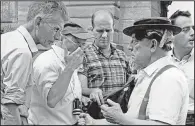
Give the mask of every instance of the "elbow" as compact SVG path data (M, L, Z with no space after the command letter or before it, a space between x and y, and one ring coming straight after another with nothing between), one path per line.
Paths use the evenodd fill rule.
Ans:
M51 108L55 108L56 104L52 99L51 101L48 97L47 101L47 105Z

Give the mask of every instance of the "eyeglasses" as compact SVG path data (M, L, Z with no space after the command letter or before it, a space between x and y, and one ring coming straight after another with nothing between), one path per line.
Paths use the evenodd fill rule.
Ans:
M44 21L50 28L56 32L57 32L62 30L60 28L55 26L51 26L47 21Z
M55 26L49 25L51 24L46 21L47 18L45 17L48 15L44 15L42 18L42 21L45 23L55 32L61 31L62 28Z

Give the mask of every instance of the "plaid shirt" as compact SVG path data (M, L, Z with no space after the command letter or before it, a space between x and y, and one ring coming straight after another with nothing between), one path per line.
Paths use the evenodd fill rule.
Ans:
M83 68L82 71L79 72L84 75L88 78L88 88L98 88L102 89L104 95L104 93L106 93L111 90L114 89L121 87L126 83L128 75L130 72L129 66L125 53L122 51L117 49L111 45L111 55L108 57L105 56L98 47L94 44L90 45L85 51L85 56L83 64Z

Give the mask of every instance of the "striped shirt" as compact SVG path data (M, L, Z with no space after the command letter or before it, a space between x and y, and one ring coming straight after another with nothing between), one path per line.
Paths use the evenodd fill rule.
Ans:
M108 57L106 57L98 47L94 44L92 44L83 52L85 52L85 56L83 64L83 70L81 71L80 72L88 78L88 88L100 88L103 92L103 94L113 89L115 89L123 86L127 80L128 74L130 73L129 68L129 63L127 62L127 58L124 52L118 49L117 49L111 45L111 55Z

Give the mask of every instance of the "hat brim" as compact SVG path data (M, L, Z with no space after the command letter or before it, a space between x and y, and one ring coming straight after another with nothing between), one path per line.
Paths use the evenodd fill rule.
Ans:
M72 35L80 39L87 39L94 38L94 36L92 34L88 33L71 33Z
M134 33L135 33L136 30L152 29L167 29L173 31L173 35L175 35L181 32L182 29L180 27L172 25L166 24L154 24L146 25L148 24L144 25L145 24L141 25L136 25L129 27L125 28L123 31L124 34L128 36L130 36Z

